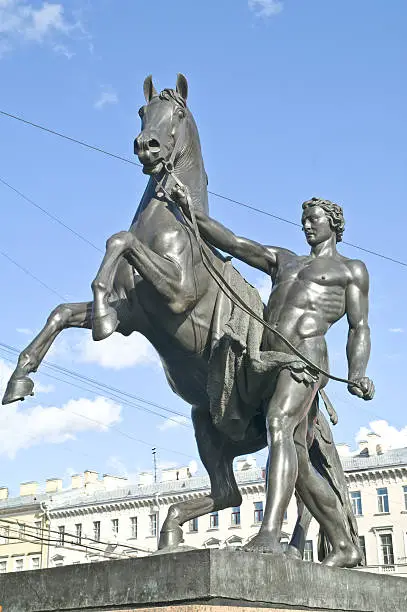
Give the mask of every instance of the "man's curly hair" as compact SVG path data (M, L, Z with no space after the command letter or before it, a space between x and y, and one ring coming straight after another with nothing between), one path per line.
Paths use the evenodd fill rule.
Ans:
M337 204L331 201L316 197L312 197L311 199L303 203L302 208L305 209L309 207L318 206L322 208L325 212L329 220L331 228L336 234L336 242L342 241L343 231L344 233L345 222L342 208Z

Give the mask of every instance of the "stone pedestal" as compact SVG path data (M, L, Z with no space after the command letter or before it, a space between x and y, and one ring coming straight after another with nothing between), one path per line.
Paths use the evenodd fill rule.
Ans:
M305 610L316 612L407 612L407 579L352 570L335 569L274 555L249 553L229 550L196 550L134 559L70 566L46 570L0 575L0 604L5 612L137 612L143 611L170 612L246 612L263 609L279 612L297 612Z

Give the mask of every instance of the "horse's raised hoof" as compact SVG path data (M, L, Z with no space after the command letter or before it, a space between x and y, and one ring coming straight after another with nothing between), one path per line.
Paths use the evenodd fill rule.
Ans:
M2 404L6 405L17 401L24 400L26 396L30 396L34 395L33 391L34 387L34 382L27 376L23 376L19 377L15 376L11 376L9 381L4 395L2 400Z
M160 536L158 547L158 550L171 550L176 548L180 544L184 542L183 536L183 532L182 527L178 526L169 530L161 531Z
M103 340L110 336L114 332L116 331L119 322L116 311L112 308L109 308L105 314L101 316L94 317L92 321L92 336L94 341L98 341Z

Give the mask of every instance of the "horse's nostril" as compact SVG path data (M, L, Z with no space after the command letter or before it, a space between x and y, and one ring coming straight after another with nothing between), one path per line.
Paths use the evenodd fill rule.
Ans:
M152 150L152 152L156 151L156 152L160 150L160 146L159 141L153 138L148 141L148 146L151 152Z

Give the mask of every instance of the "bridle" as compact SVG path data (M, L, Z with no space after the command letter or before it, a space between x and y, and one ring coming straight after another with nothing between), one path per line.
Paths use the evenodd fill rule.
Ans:
M175 166L174 163L179 150L179 146L182 141L185 131L185 117L181 120L179 132L172 153L167 161L163 160L163 170L161 171L162 177L158 180L153 176L156 182L155 190L158 196L166 194L169 199L178 207L182 214L185 222L192 230L197 242L199 251L203 264L214 281L220 289L232 302L232 303L243 311L280 339L294 354L310 368L314 371L332 380L346 384L350 386L358 388L363 392L365 392L361 385L348 379L339 377L329 373L309 359L290 342L285 336L257 314L240 296L229 284L223 277L213 264L204 247L204 242L200 234L193 206L187 188L176 175L174 170ZM190 219L184 214L184 212L167 188L168 178L171 177L176 185L184 191L187 200ZM320 392L323 397L325 404L325 394L320 388Z

